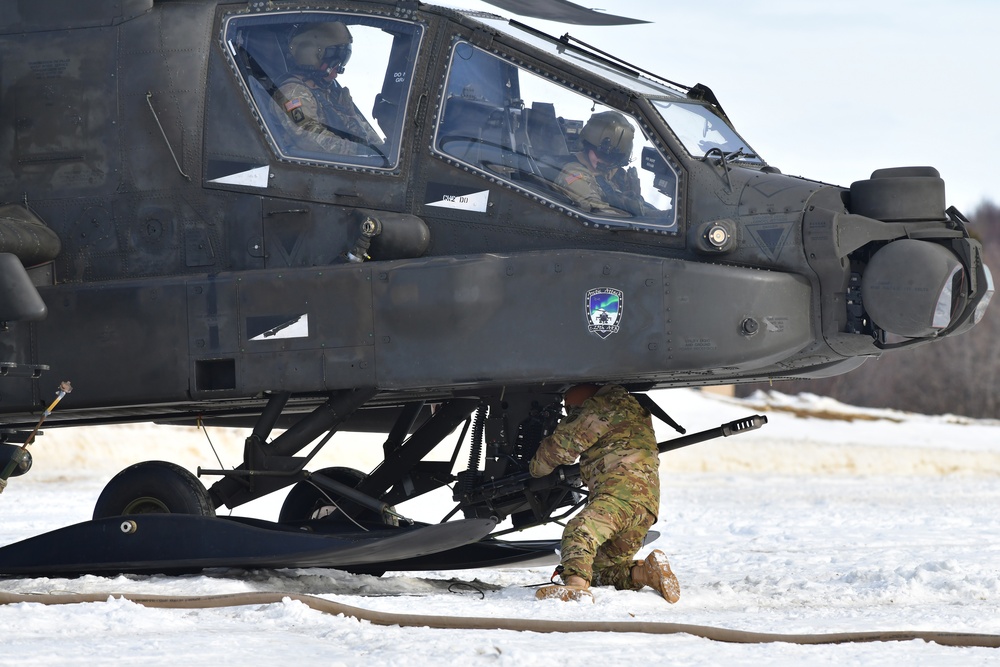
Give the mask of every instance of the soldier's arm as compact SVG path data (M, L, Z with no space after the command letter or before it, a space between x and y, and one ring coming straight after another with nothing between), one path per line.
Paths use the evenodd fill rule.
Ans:
M558 177L556 185L579 207L586 211L598 212L606 215L623 216L629 215L626 211L616 208L604 200L604 193L594 176L583 168L571 165L563 170Z
M355 104L348 88L342 86L340 90L338 104L343 116L351 120L345 121L348 131L356 133L361 141L367 141L370 146L377 149L384 146L384 141L365 116ZM357 128L352 128L352 124L356 124Z
M658 210L642 198L640 181L635 166L624 169L619 169L615 176L615 181L621 194L622 201L620 205L616 203L615 205L635 216L642 216Z
M320 114L317 100L307 86L297 83L290 83L281 87L282 103L288 129L300 140L310 142L323 151L334 153L346 154L351 152L352 143L330 131L320 120Z
M610 428L607 419L595 411L585 409L577 418L560 423L551 435L542 440L529 465L529 472L535 477L541 477L550 473L556 466L573 464L581 453L593 445Z

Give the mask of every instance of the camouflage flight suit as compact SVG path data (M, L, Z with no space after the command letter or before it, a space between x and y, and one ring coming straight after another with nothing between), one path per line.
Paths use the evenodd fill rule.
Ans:
M316 150L344 155L368 155L379 152L384 143L369 123L357 110L348 90L335 82L328 87L317 85L311 80L293 76L280 87L277 100L285 112L289 129L298 139L300 148Z
M628 171L616 167L605 173L599 173L590 167L585 154L576 153L573 160L565 165L556 179L556 185L578 206L584 210L615 216L643 216L648 206L641 198L637 172L633 166Z
M634 555L642 546L646 534L657 518L660 491L658 451L650 415L622 386L606 385L579 407L573 410L541 444L529 465L531 476L544 477L557 466L572 464L579 455L581 475L590 492L589 502L566 526L561 541L561 559L563 580L572 575L579 576L595 585L613 585L619 589L639 589L630 576Z

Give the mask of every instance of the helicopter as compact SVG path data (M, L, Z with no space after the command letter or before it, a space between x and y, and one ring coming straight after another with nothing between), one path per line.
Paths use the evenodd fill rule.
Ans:
M617 382L631 391L823 377L849 372L869 359L967 332L982 318L993 292L992 276L961 212L946 205L943 180L932 166L887 167L844 187L780 173L741 137L708 85L680 85L570 36L552 36L515 19L404 0L35 0L0 0L0 146L8 158L0 166L0 490L32 466L28 448L40 429L138 422L247 428L243 460L230 469L199 469L199 476L165 460L131 465L109 481L96 502L93 520L0 548L0 574L161 571L216 566L327 565L363 571L526 562L552 550L552 542L502 540L504 535L559 520L581 506L587 492L571 469L530 481L525 469L538 444L560 422L562 391L579 382ZM315 454L338 432L384 433L384 460L370 472L341 467L307 471ZM559 1L490 0L507 11L570 24L616 25L635 21ZM626 186L599 180L595 196L580 199L566 170L592 153L615 158L611 170ZM438 524L413 524L395 506L448 486L456 508ZM215 514L290 487L276 523ZM758 417L670 441L661 450L760 427ZM430 457L458 431L458 442L446 461ZM323 98L341 113L314 117ZM670 419L646 397L651 414Z

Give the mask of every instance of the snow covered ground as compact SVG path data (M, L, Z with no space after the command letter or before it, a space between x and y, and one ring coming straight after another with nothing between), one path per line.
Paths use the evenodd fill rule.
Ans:
M669 555L682 585L681 602L670 606L653 593L595 589L596 603L536 602L531 585L547 580L551 568L392 573L378 579L330 570L212 571L202 575L10 579L0 580L0 591L19 593L117 592L180 595L274 591L315 595L359 607L400 613L538 619L686 623L774 633L816 633L881 630L934 630L1000 634L1000 422L857 409L818 397L760 394L744 401L687 389L654 393L658 402L692 432L755 413L767 414L770 423L759 431L695 446L662 457L664 492L656 546ZM946 647L919 641L819 646L719 643L690 636L592 633L570 635L384 627L315 611L298 602L199 610L151 609L123 600L63 606L19 604L0 607L0 665L85 665L116 663L195 667L224 664L420 665L435 664L577 665L592 659L611 665L902 664L964 665L996 664L1000 649ZM163 457L193 468L218 466L203 434L190 429L130 426L48 431L33 448L35 468L0 495L0 545L88 518L104 482L130 462ZM374 463L381 440L344 434L321 464L342 463L368 470ZM243 433L213 429L212 440L226 466L238 461ZM437 520L451 507L439 497L399 508L420 520ZM274 519L281 497L261 500L238 512ZM475 582L479 588L448 586L452 579ZM672 437L664 426L660 439Z

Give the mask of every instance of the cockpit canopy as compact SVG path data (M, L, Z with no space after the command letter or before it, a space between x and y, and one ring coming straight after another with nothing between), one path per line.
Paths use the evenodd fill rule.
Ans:
M649 100L692 157L701 158L714 149L718 149L731 160L735 158L742 162L764 164L759 157L710 103L689 94L690 88L666 80L605 55L579 46L569 35L556 39L517 22L494 18L479 18L482 22L516 39L546 52L571 66L581 68L607 82L611 88L622 88Z
M439 112L435 148L446 156L505 180L603 225L637 227L670 234L677 232L680 162L659 137L650 120L633 110L618 109L592 92L569 83L559 75L503 55L501 51L484 49L458 38L452 45L451 61ZM680 147L694 160L711 156L752 165L764 164L712 104L688 94L688 90L561 39L556 39L512 21L477 14L476 19L518 41L605 80L607 89L629 91L634 97L646 99L662 121L671 128ZM619 169L605 169L584 139L590 120L607 119L612 112L629 125L633 151Z
M712 157L751 166L764 164L734 130L717 106L681 86L649 74L565 37L557 39L523 25L494 16L474 14L474 19L506 36L511 48L483 48L459 33L453 37L444 85L437 105L432 148L439 157L492 179L500 179L531 197L599 226L636 228L677 235L683 160ZM410 87L425 26L404 20L328 11L281 11L228 17L224 26L224 42L275 152L284 160L392 173L399 165L406 109L414 94ZM345 75L350 91L340 81L346 60L320 79L316 68L306 68L290 57L292 37L305 31L350 35L354 55ZM535 65L517 53L550 55L559 65ZM574 83L570 71L586 71ZM599 92L622 91L620 98ZM579 84L579 80L594 81L594 87ZM661 137L665 125L672 134Z

